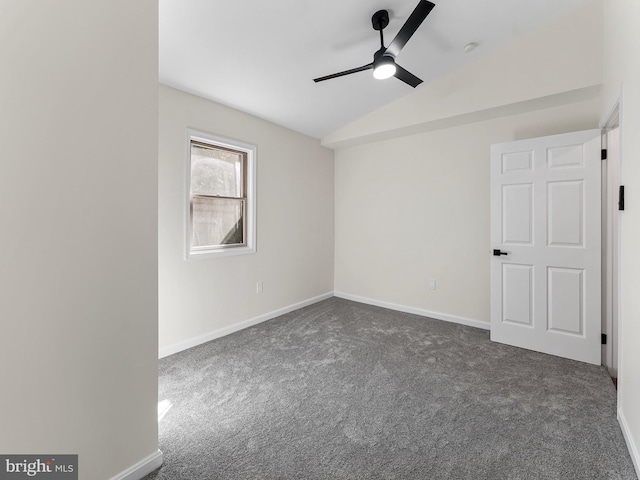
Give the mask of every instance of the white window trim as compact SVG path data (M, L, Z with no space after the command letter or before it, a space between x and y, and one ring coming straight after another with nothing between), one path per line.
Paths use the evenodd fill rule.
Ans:
M256 165L257 149L255 145L231 139L192 129L186 129L186 136L185 171L184 220L185 260L222 257L251 254L256 253ZM246 187L247 202L246 215L246 245L227 248L219 248L198 252L191 252L190 243L190 216L191 162L191 140L207 143L213 143L228 148L245 152L247 156Z

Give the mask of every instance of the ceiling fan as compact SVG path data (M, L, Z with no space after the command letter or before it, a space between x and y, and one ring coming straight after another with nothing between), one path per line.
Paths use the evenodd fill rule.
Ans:
M380 31L380 38L381 48L374 55L373 62L357 68L314 79L315 83L359 72L372 69L374 77L378 79L385 79L393 76L415 88L423 81L395 63L395 58L432 10L435 4L426 0L420 0L418 4L389 46L384 47L383 29L389 24L389 15L387 10L377 11L372 17L372 23L374 30Z

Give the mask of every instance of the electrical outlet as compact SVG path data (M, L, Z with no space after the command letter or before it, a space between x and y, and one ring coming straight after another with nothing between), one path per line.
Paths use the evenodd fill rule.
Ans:
M258 281L256 284L256 293L260 294L261 293L263 292L263 283L262 281Z
M428 285L429 290L436 290L436 280L434 279L430 279Z

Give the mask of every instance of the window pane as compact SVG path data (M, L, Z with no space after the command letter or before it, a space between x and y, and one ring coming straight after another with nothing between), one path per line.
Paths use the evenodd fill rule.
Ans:
M206 197L193 197L191 203L192 219L191 248L223 245L244 244L244 201Z
M243 175L244 153L191 143L191 193L196 194L232 197L243 197Z

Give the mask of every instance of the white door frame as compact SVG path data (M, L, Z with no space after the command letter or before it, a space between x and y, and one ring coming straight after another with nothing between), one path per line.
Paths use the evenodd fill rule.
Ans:
M603 211L603 288L602 292L603 312L603 333L607 333L607 343L603 349L603 363L608 369L611 377L618 377L619 369L620 307L621 303L620 274L620 266L622 262L621 236L622 226L622 216L615 221L613 216L618 216L618 187L622 182L622 157L620 149L621 119L621 94L613 102L600 122L600 126L607 142L606 147L608 151L606 164L602 170L606 170L606 186L603 181L603 204L607 204ZM618 129L617 145L609 145L610 141L609 134L613 129Z

